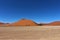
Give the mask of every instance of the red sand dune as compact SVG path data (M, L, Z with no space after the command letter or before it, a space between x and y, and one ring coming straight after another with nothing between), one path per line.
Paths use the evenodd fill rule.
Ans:
M11 24L9 25L12 26L37 26L37 23L33 22L35 21L24 19L22 19L18 21Z
M60 26L60 21L57 21L50 23L50 25L55 26Z
M60 26L60 21L56 21L54 22L42 24L42 26ZM40 23L40 25L41 25L41 24Z
M38 25L43 26L60 26L60 21L54 21L56 22L46 23L41 23Z
M7 23L4 23L0 22L0 26L4 26L3 27L11 24Z
M0 21L0 26L4 26L6 24L1 22Z
M5 23L0 22L0 26L1 25Z

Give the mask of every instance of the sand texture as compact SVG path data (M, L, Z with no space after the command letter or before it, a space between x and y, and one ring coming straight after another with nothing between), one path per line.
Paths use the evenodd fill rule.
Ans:
M34 27L30 27L26 26L28 27L0 27L0 40L60 40L60 26L40 26Z

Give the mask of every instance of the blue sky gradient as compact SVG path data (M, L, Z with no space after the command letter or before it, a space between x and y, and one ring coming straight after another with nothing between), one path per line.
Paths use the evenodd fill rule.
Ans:
M59 21L60 19L60 0L0 0L0 22L14 22L19 20L23 18L29 19L34 21L38 23L42 22L46 22Z

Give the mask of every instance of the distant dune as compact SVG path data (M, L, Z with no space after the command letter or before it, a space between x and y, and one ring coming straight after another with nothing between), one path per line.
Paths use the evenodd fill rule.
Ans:
M5 23L0 22L0 26L4 25Z
M55 26L60 26L60 21L57 21L50 23L50 25Z
M45 26L60 26L60 21L56 21L49 23L44 23L38 25Z
M11 24L7 23L0 22L0 26L6 26Z

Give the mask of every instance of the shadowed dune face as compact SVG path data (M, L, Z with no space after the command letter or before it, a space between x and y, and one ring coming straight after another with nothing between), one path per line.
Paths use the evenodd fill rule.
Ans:
M23 19L21 20L20 20L9 25L12 26L37 26L37 23L33 22L35 21Z

